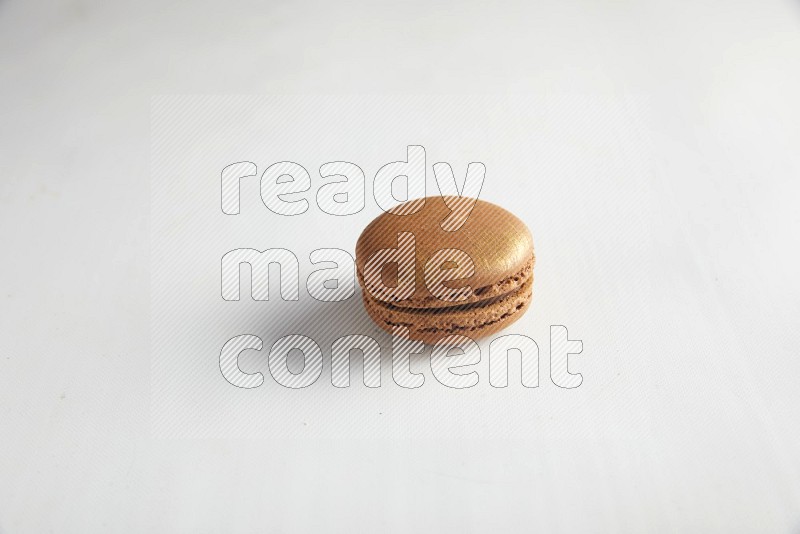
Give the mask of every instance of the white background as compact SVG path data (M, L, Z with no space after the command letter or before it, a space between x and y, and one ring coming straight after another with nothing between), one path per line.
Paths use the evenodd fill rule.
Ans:
M4 251L0 274L0 532L184 531L188 532L391 531L797 531L800 527L800 395L796 388L799 303L797 216L800 134L799 9L789 2L581 3L427 4L90 3L0 2L0 234ZM222 123L198 112L194 131L176 131L175 168L173 206L211 237L197 268L171 286L188 313L169 326L215 325L222 334L257 333L269 344L290 327L325 317L302 289L300 303L241 303L227 316L204 289L218 286L214 264L230 248L272 246L278 239L307 265L307 251L320 246L348 247L377 210L368 192L380 164L402 158L406 144L419 143L428 149L428 164L448 160L459 175L473 159L488 165L483 197L512 209L530 225L537 246L536 293L532 310L508 331L529 333L543 349L542 380L537 390L490 388L485 350L479 387L463 392L446 390L427 371L425 386L410 393L392 384L386 365L380 390L331 388L328 373L306 391L281 390L269 377L260 389L241 393L210 372L220 345L210 332L193 353L174 351L181 395L162 396L157 370L167 352L151 349L151 277L156 286L161 221L151 219L155 146L150 124L153 94L334 94L331 114L343 114L367 92L378 103L338 131L333 120L309 129L313 107L299 106L283 137L267 121L277 110L289 117L293 109L267 99L229 99L253 112ZM368 174L366 212L335 223L313 206L301 225L270 215L250 189L235 227L205 207L217 208L220 167L245 158L265 167L283 158L305 164L313 176L324 161L349 158ZM561 391L547 380L548 324L565 324L585 348L570 367L585 375L580 389ZM370 329L355 301L336 310L356 316L356 328ZM464 113L463 102L484 103Z

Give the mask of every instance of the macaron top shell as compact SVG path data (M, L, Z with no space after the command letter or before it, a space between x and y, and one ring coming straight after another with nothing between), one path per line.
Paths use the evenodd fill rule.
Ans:
M356 245L356 266L360 282L373 296L378 292L373 282L364 278L364 269L370 257L379 250L398 248L398 235L407 231L414 235L415 271L414 292L410 297L392 302L393 306L426 308L468 304L509 292L521 287L532 275L534 256L533 241L529 230L521 220L503 208L479 199L464 223L455 232L443 228L443 222L453 213L444 197L436 196L409 201L379 216L364 229ZM440 249L457 249L467 254L474 264L474 273L468 277L442 283L449 288L472 287L472 293L469 298L457 301L442 300L431 293L425 281L425 267L429 259ZM390 263L384 267L382 278L385 285L391 285L397 281L397 265ZM457 197L448 197L449 204L454 207Z

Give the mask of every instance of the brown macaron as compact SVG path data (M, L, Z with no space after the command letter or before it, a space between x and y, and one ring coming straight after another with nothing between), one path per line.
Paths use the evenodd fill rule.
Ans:
M356 247L356 268L366 312L382 328L391 332L395 326L407 327L411 339L433 343L451 334L460 334L475 339L493 334L511 324L524 314L532 300L534 253L532 237L526 225L514 215L496 205L480 200L436 196L407 202L379 216L368 225L359 238ZM474 206L467 218L466 211L473 201Z

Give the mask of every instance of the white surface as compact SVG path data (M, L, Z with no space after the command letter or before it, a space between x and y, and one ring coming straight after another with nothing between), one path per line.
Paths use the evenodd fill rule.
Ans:
M204 4L3 2L0 6L0 203L0 235L5 253L0 272L0 532L375 530L471 531L539 529L543 531L796 531L800 526L800 396L796 388L799 292L797 251L800 108L798 8L789 2L583 3L433 6ZM457 145L442 126L426 126L429 139L383 138L396 152L364 155L368 185L378 163L398 159L405 143L418 142L459 171L470 157L488 154L486 198L510 207L529 223L537 241L537 300L525 323L546 354L546 326L563 322L585 347L575 364L585 377L581 388L563 392L543 378L537 390L442 391L427 371L424 387L411 393L386 384L364 404L365 387L345 389L334 407L329 382L297 393L264 387L240 403L237 414L257 415L262 426L253 434L203 426L207 412L198 412L198 438L167 439L158 429L156 397L151 425L150 276L150 97L167 93L366 93L486 94L500 102L524 98L545 120L505 133L512 139L549 139L556 145L539 159L476 139ZM491 169L530 161L535 165L524 195L503 181ZM609 204L602 223L602 204L617 183L633 186L645 203ZM305 154L256 153L257 139L242 150L263 168L279 158L304 162ZM635 120L603 121L626 101L647 109ZM562 103L588 101L583 122ZM331 156L339 158L352 136L331 141ZM581 209L571 218L557 208L572 197ZM294 412L266 404L272 394L280 397ZM355 217L334 230L358 233ZM217 374L221 403L232 390ZM295 249L314 246L299 233ZM215 181L219 167L200 166ZM205 365L214 359L210 351L196 357ZM629 135L636 151L622 152Z

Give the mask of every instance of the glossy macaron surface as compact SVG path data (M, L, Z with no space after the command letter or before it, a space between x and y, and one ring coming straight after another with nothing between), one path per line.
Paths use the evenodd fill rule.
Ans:
M391 211L381 215L371 222L359 237L356 247L356 265L362 287L374 297L379 299L374 282L364 277L365 264L376 251L398 247L398 235L408 232L414 236L415 287L412 296L391 303L397 307L436 308L479 301L512 291L522 286L531 275L534 254L532 237L526 225L518 218L503 208L479 199L458 229L451 231L443 227L443 222L453 213L443 197L429 197L406 203ZM469 285L473 291L472 297L456 302L445 301L436 297L425 282L425 267L432 256L442 249L456 249L468 255L475 268L471 276L445 283L450 287ZM389 286L397 276L396 266L386 265L382 281ZM403 208L413 204L416 211L402 215ZM424 205L418 206L424 199Z

